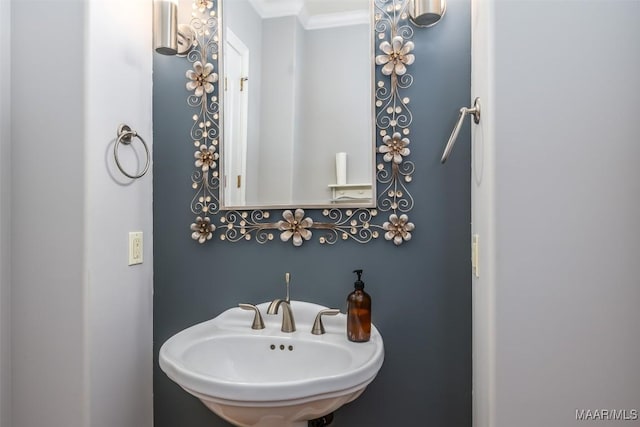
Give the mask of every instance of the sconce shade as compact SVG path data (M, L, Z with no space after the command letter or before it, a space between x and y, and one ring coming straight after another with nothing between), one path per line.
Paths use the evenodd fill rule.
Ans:
M409 12L411 21L417 26L422 27L429 27L435 25L444 15L446 11L446 0L410 0L410 7Z
M176 55L178 48L177 37L178 29L177 20L178 8L177 1L161 0L155 0L153 4L154 21L153 22L153 40L154 48L158 53L166 55Z

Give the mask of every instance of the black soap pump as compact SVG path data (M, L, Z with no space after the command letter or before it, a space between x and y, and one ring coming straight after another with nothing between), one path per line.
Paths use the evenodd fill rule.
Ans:
M347 312L347 336L350 341L359 342L364 342L369 341L371 330L371 298L363 289L365 284L361 279L362 269L354 270L358 277L357 281L354 284L355 290L348 295L347 300L348 305Z

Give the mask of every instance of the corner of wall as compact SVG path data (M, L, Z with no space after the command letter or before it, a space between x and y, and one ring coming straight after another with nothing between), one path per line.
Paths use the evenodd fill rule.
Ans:
M0 1L0 50L4 56L0 66L0 427L8 427L12 425L11 414L11 354L10 350L11 330L11 293L10 212L11 186L10 182L11 174L10 128L11 124L10 113L10 84L11 50L10 36L11 21L10 17L11 9L9 1Z
M495 341L496 337L495 314L495 229L495 150L494 125L495 109L493 104L495 87L494 64L494 4L490 2L472 2L472 16L471 20L472 36L472 71L470 101L479 96L482 110L482 116L479 125L471 125L472 133L472 234L478 236L478 276L473 276L473 326L474 330L473 349L473 427L487 427L495 425Z

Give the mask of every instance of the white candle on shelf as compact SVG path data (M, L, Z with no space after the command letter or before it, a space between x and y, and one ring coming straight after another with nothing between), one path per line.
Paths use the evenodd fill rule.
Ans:
M347 182L347 152L337 152L336 155L336 176L338 185L345 185Z

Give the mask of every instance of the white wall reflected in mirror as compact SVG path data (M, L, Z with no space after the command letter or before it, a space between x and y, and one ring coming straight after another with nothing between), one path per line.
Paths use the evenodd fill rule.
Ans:
M305 207L344 206L375 206L375 185L374 160L375 156L372 27L370 0L224 0L221 27L223 31L222 56L223 77L221 83L223 133L222 137L223 209L237 208L287 206ZM347 184L364 186L372 189L362 197L336 199L335 188L329 187L336 184L336 153L347 152Z

